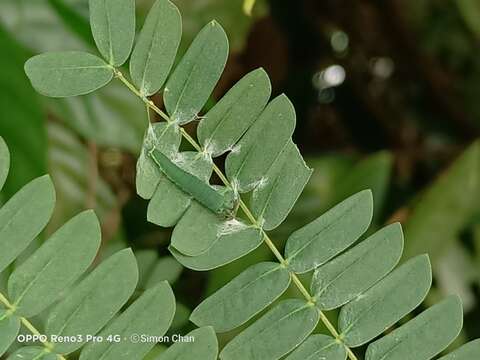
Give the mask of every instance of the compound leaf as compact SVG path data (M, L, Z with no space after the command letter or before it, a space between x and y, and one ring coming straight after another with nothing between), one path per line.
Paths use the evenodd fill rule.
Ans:
M135 258L130 248L116 253L102 263L75 287L52 311L47 320L45 333L51 338L52 335L70 336L83 335L85 341L86 335L94 335L104 326L127 301L135 289L138 278L138 271ZM81 347L84 342L55 343L55 351L67 354Z
M366 355L366 360L429 360L442 351L455 339L461 330L463 319L463 313L460 299L456 296L451 296L428 309L404 325L382 338L369 345ZM462 358L451 357L451 359L459 360ZM468 357L469 360L476 357Z
M246 75L236 84L227 93L205 116L199 124L197 131L198 138L200 143L207 153L214 157L221 155L232 148L257 118L265 107L271 95L271 86L269 78L266 72L262 69L256 69Z
M373 209L372 191L366 190L353 195L331 209L311 223L296 231L290 236L286 244L285 250L285 254L290 267L294 271L298 273L304 273L323 264L345 249L357 240L367 229L372 219Z
M400 223L396 223L385 227L345 253L316 269L312 280L311 289L316 301L316 305L323 310L331 310L340 307L358 296L390 272L400 259L403 248L403 236Z
M250 326L243 331L227 344L220 354L221 360L275 360L279 359L293 349L307 337L315 328L319 320L319 313L313 304L310 304L305 301L296 299L291 299L282 301Z
M295 111L293 106L289 99L284 95L280 95L271 101L259 117L235 146L226 158L225 167L227 177L237 188L241 192L247 192L254 189L261 181L265 174L275 162L282 152L282 151L289 143L295 127Z
M55 97L67 97L87 94L96 90L104 86L110 82L113 77L114 72L110 65L106 63L100 58L96 56L85 52L73 51L65 52L52 52L40 54L29 59L25 64L25 71L33 86L38 92L46 96Z
M228 55L228 39L222 27L217 22L212 21L203 28L194 40L167 82L164 92L164 100L165 106L173 121L177 123L184 124L193 120L201 110L211 94L222 73L225 66Z
M284 360L312 360L316 359L333 360L345 360L347 356L346 350L344 346L333 338L332 337L320 334L313 335L310 335L305 342L304 342L288 356Z
M427 255L420 255L403 264L359 297L342 308L339 317L339 329L346 345L353 347L359 346L373 339L418 306L424 299L430 289L432 278L430 262Z
M196 329L187 334L186 337L191 337L195 340L192 342L176 342L171 346L162 354L155 360L195 360L199 359L206 360L217 360L218 348L217 338L214 331L211 327L201 327L203 328Z
M216 332L225 332L233 329L243 324L269 305L282 294L286 291L290 283L290 274L287 269L278 263L270 262L264 262L251 266L197 306L190 316L190 320L198 326L210 325L214 328Z
M133 51L130 63L130 72L133 82L139 88L141 95L148 96L155 94L163 85L173 65L181 38L182 31L181 16L178 10L174 4L167 0L156 0L148 14Z
M0 253L0 272L4 270L28 245L42 230L48 222L53 212L55 201L55 191L51 180L49 176L44 176L33 180L26 185L9 200L0 210L0 241L2 245L2 250Z
M167 282L163 281L145 292L103 331L99 334L106 340L110 336L120 335L121 342L108 341L92 342L83 349L79 360L95 360L99 359L106 360L141 360L154 346L156 342L152 341L131 341L132 336L158 337L162 336L166 333L172 322L175 312L175 298L171 288Z
M101 240L101 232L98 220L93 211L89 210L74 217L53 234L39 249L13 272L8 281L8 290L10 298L14 300L17 314L27 317L36 315L46 308L56 300L63 290L72 284L90 265L96 256Z
M126 61L130 54L133 44L135 36L135 0L89 0L91 30L97 47L104 58L113 66L120 66Z

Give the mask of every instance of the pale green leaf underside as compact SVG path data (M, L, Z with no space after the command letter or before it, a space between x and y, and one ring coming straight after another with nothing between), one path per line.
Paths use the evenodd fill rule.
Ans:
M333 338L332 337L320 334L316 334L314 335L310 335L305 342L304 342L288 356L284 360L346 360L347 354L344 346Z
M294 272L303 273L313 269L325 263L339 253L355 242L367 229L371 222L373 211L373 201L371 191L366 190L358 193L345 200L331 209L311 223L296 231L290 236L286 244L285 251L285 255L290 267Z
M216 360L218 352L218 345L215 333L211 327L203 327L192 331L185 336L192 337L196 340L193 342L176 342L171 346L162 354L155 359L158 360Z
M3 138L0 135L0 190L2 190L3 186L4 185L7 178L9 172L10 162L10 154L7 146Z
M10 297L14 302L17 309L15 313L27 317L36 315L53 303L65 288L67 288L85 272L96 256L101 240L101 232L98 220L93 211L89 210L77 215L58 230L32 255L13 272L8 281L8 292Z
M462 346L458 349L451 353L439 359L440 360L469 360L476 359L480 358L480 339L477 339L466 344Z
M172 235L171 244L175 249L188 256L198 256L208 251L213 246L224 236L234 234L249 228L249 226L241 221L236 219L224 219L198 203L194 201L180 220L174 229Z
M153 348L156 342L148 341L144 342L140 341L135 343L129 340L132 335L161 336L166 333L172 322L175 311L175 297L168 283L164 281L158 284L145 292L103 331L99 334L105 339L110 335L114 336L119 334L122 339L119 343L105 341L101 342L92 342L83 349L79 360L142 360L147 353Z
M164 100L165 106L173 121L182 124L193 121L206 103L222 73L228 56L228 39L222 27L217 22L212 21L203 28L196 37L168 80L164 92Z
M251 125L258 117L265 107L271 95L271 84L268 76L263 69L256 69L246 75L228 91L226 95L208 112L199 124L197 131L197 135L200 143L207 153L214 157L219 156L232 148Z
M65 336L96 334L114 315L127 301L135 289L138 279L138 271L135 258L130 249L125 249L112 256L103 262L84 279L52 310L47 320L45 333L50 336L55 334ZM60 353L69 353L81 347L84 343L76 342L74 343L57 343L54 350Z
M132 48L135 35L135 0L89 0L90 23L93 36L98 49L102 55L111 65L118 66L122 65L128 58Z
M148 154L149 149L153 147L161 151L165 154L169 155L177 152L181 142L181 134L178 126L164 122L156 123L147 129L143 141L144 145L142 148L141 153L137 162L136 171L136 188L138 195L145 199L149 199L153 196L162 175L160 170Z
M278 158L253 191L251 201L251 209L256 218L261 221L265 230L272 230L279 226L285 219L298 199L309 179L313 170L306 165L296 145L290 140Z
M0 254L0 272L4 270L28 245L42 230L48 222L53 212L55 201L55 191L51 179L47 176L43 176L32 181L26 185L9 200L0 210L0 243L2 247Z
M319 312L313 305L299 299L283 300L259 319L243 331L227 344L220 354L220 359L225 360L277 360L289 352L305 339L313 330L319 321Z
M391 333L369 345L366 355L366 360L427 360L431 359L445 349L457 336L461 330L463 319L463 313L460 299L456 296L451 296L430 308ZM460 360L463 358L451 357L450 359ZM467 359L473 360L474 356Z
M430 288L432 279L430 262L427 255L421 255L403 264L359 297L342 308L339 317L339 329L346 345L353 347L359 346L373 339L418 306L424 299Z
M390 272L400 259L403 248L403 235L400 223L396 223L385 227L345 253L316 269L312 281L311 290L316 300L316 305L323 310L331 310L339 307L354 299Z
M240 192L247 192L253 189L260 184L262 179L275 162L280 155L285 146L289 143L295 127L295 111L293 106L289 99L284 95L280 95L270 102L260 116L253 124L228 155L225 164L225 169L227 177L237 187Z
M8 314L6 310L0 309L0 358L15 340L20 329L20 318L14 315Z
M148 96L155 94L163 85L173 65L181 37L182 31L181 16L178 10L174 4L167 0L157 0L153 5L147 16L134 48L130 62L130 72L133 82L139 88L141 95Z
M19 349L9 356L7 360L58 360L59 358L57 355L50 352L44 347L32 346L24 347Z
M55 97L67 97L87 94L96 90L104 86L110 82L114 73L112 68L105 61L98 57L88 53L76 51L68 51L66 52L51 52L38 55L31 58L25 63L25 71L33 86L38 92L46 96Z
M196 256L188 256L181 253L172 246L168 247L170 251L177 260L184 266L193 270L200 271L204 271L211 270L231 262L251 252L262 244L263 236L260 230L252 227L249 227L233 233L220 236L212 246L205 252Z
M278 263L268 262L264 262L252 266L247 269L205 300L195 308L191 315L190 320L198 326L210 325L214 328L216 332L225 332L233 329L243 324L264 309L282 294L286 291L290 283L290 275L287 269Z
M183 191L182 188L173 182L162 172L159 174L159 181L154 194L148 206L147 217L148 221L161 226L167 227L174 226L179 220L192 203L192 194ZM212 170L213 165L210 158L200 155L196 152L184 152L171 155L176 159L176 164L184 173L188 173L187 177L183 179L184 186L192 186L188 181L194 177L195 184L201 182L200 192L206 187L210 189L206 191L214 191L208 183ZM181 176L186 174L175 174Z

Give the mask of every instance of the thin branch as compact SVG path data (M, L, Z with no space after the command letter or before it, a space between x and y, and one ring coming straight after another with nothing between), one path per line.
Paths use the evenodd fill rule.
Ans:
M280 263L281 264L286 267L290 274L292 281L308 302L313 305L316 301L314 297L312 297L297 275L288 268L288 262L282 255L266 232L264 231L259 222L254 216L242 199L239 199L240 207L252 224L257 228L261 230L263 236L263 240ZM151 109L169 123L173 123L173 121L159 108L150 100L144 96L141 95L134 85L130 83L118 69L113 68L116 77L128 88L135 94ZM359 360L348 346L343 341L341 336L333 325L322 311L318 309L320 315L320 319L337 341L341 343L345 346L348 356L352 360ZM181 135L199 152L204 152L201 146L180 126ZM213 164L213 170L224 184L227 187L232 188L231 184L217 165Z

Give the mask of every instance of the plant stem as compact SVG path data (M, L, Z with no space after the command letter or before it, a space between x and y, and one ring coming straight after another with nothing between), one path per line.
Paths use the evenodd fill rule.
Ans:
M288 262L282 255L271 239L254 216L242 199L239 200L240 207L244 213L254 226L260 229L263 236L263 240L272 252L279 262L289 270L292 281L308 302L314 304L316 300L310 294L297 275L288 269ZM118 69L114 68L115 76L128 88L136 95L150 108L167 122L169 123L173 123L169 116L154 104L151 100L144 96L137 90L133 84L128 81L122 73ZM339 343L341 343L345 346L349 360L359 360L352 351L343 341L337 330L322 311L318 309L321 321ZM200 145L180 126L181 135L199 152L203 152L204 151ZM232 185L217 165L213 164L213 170L223 183L228 187L232 187Z
M19 317L22 324L34 335L40 336L41 334L29 320L23 317ZM0 302L9 310L13 313L15 313L15 306L11 304L9 300L0 292ZM52 352L54 348L53 344L47 341L44 341L40 340L48 352ZM55 354L62 360L67 360L64 356L60 354Z

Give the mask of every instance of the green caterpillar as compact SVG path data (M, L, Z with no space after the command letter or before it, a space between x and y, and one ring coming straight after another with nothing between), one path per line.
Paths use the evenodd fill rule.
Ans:
M237 198L233 190L228 188L217 190L197 177L179 167L160 151L154 148L148 153L168 179L178 186L181 190L190 195L197 201L213 212L221 215L230 216L234 213L238 203Z

